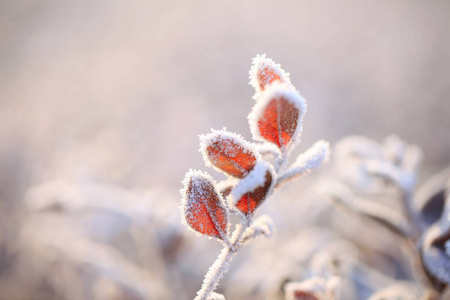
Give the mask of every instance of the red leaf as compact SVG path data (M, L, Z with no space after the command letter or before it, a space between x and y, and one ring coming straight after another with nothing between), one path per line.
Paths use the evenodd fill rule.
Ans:
M284 83L292 87L289 77L289 73L287 73L282 69L280 65L275 63L272 59L268 58L264 54L256 56L253 60L252 65L250 72L250 84L255 88L256 94L254 98L259 98L261 92L265 90L267 86L271 84L276 81Z
M201 136L201 150L204 155L205 161L210 163L217 168L217 169L237 178L244 178L254 167L257 160L257 155L252 146L241 137L239 135L223 130L219 131L213 131L210 135Z
M241 180L241 181L232 192L233 198L238 199L235 203L236 208L243 213L248 215L253 213L263 202L269 195L274 183L274 174L269 164L265 162L261 162L255 168L247 177Z
M245 194L237 201L236 206L240 211L246 214L252 214L256 208L260 206L261 204L266 198L267 193L272 183L272 177L271 173L267 170L265 177L265 182L264 186L260 186L253 191Z
M294 299L297 300L319 300L315 295L305 291L301 291L299 290L294 292Z
M266 140L273 143L282 149L287 147L290 143L297 140L301 133L301 123L302 117L306 109L306 105L304 100L296 91L291 89L285 85L275 83L270 86L263 95L261 99L255 106L249 117L251 127L255 139Z
M223 204L223 199L217 191L214 185L214 182L210 176L201 172L196 172L192 171L186 174L183 203L184 217L187 225L197 232L209 236L223 240L227 237L228 214L226 207Z

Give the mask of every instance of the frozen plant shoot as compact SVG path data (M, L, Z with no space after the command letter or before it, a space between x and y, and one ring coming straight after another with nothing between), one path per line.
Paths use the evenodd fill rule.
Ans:
M256 102L248 118L253 137L256 142L248 142L240 135L225 130L213 130L208 134L200 136L200 146L206 165L226 174L228 179L217 184L209 174L199 171L191 170L187 173L183 182L181 209L184 223L198 234L216 239L223 244L224 248L206 275L202 286L195 300L224 299L223 295L214 293L219 281L227 271L232 257L245 242L260 235L270 236L273 228L272 220L267 216L261 216L255 219L255 211L263 202L267 200L275 189L285 182L301 176L320 166L329 157L329 143L322 140L317 142L309 149L298 157L291 166L286 166L291 152L299 142L302 131L302 120L306 110L306 102L291 83L289 76L280 66L262 54L254 58L250 73L250 83L255 89L254 98ZM229 231L231 227L229 216L232 212L240 217L240 223L235 225L233 232ZM264 160L262 155L269 156L269 160Z

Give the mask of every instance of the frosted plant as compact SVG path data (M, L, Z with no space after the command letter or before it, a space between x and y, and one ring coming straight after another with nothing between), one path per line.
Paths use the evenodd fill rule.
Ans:
M184 289L176 273L168 262L170 257L176 249L171 248L181 226L178 214L172 211L172 206L161 203L160 199L166 195L149 190L129 190L106 184L84 182L80 183L59 179L30 187L24 198L24 217L18 231L18 237L21 259L27 267L26 277L22 281L41 281L43 277L54 295L42 296L46 299L111 299L186 299ZM35 261L39 262L36 268L28 269L28 265ZM1 299L16 299L18 297L6 295ZM83 270L89 269L88 275ZM166 284L170 279L170 287Z
M427 181L417 188L417 169L422 157L420 149L416 146L407 144L396 136L390 136L381 144L363 137L354 136L345 139L337 144L334 150L334 159L340 182L328 183L326 189L337 205L343 207L348 211L370 219L392 231L402 244L409 246L409 252L411 264L410 268L414 274L407 282L393 280L393 284L377 292L369 299L420 299L435 299L436 295L442 293L450 281L450 207L449 188L450 170L446 170ZM402 210L396 210L397 206Z
M213 130L208 134L200 136L200 151L203 155L206 165L226 174L229 179L217 184L212 177L204 172L191 170L187 173L183 182L184 188L180 191L183 197L181 207L184 223L197 234L216 239L225 247L207 273L202 286L195 300L224 299L222 295L213 293L222 277L227 271L232 258L243 244L260 235L270 236L273 230L273 222L269 216L261 216L255 219L255 211L263 202L267 200L275 189L288 180L307 174L327 160L329 153L329 144L324 141L319 141L303 154L299 156L291 166L287 167L288 159L293 148L299 143L302 130L302 120L306 110L306 101L291 84L288 73L264 55L254 57L250 73L250 83L255 89L255 104L248 118L253 137L257 142L248 142L240 135L225 130ZM231 233L230 214L236 214L240 220ZM263 159L263 154L272 156L267 160Z

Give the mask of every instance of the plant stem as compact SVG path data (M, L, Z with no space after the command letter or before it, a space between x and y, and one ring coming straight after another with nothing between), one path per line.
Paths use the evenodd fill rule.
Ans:
M216 288L220 280L228 270L231 261L233 256L234 256L241 245L241 241L244 231L252 224L246 217L240 224L236 225L236 229L233 233L232 243L225 246L222 251L208 271L203 282L201 289L197 293L197 297L193 300L207 300L209 296Z

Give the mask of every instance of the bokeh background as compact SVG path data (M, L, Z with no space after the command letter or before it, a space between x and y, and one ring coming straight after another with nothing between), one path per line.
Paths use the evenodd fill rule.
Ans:
M218 250L213 242L196 238L179 225L180 182L189 168L206 169L198 149L198 134L225 127L251 139L247 116L254 102L248 76L252 56L265 53L291 74L291 80L309 103L299 152L320 138L334 143L347 135L357 134L380 140L392 133L421 146L424 153L423 176L439 171L450 164L450 1L214 1L210 0L172 1L107 1L1 0L0 8L0 299L138 299L143 295L148 298L170 299L176 289L178 299L191 298ZM87 235L96 244L109 245L107 250L80 246ZM167 284L167 294L152 296L151 281L157 286ZM128 258L127 264L108 268L118 255ZM175 252L193 253L199 249L206 254L201 259ZM186 259L197 263L198 271L187 272ZM140 256L136 248L134 243L142 243L146 251ZM146 224L133 231L129 227L136 222ZM98 206L109 212L98 217ZM186 250L177 244L181 239L188 245Z

